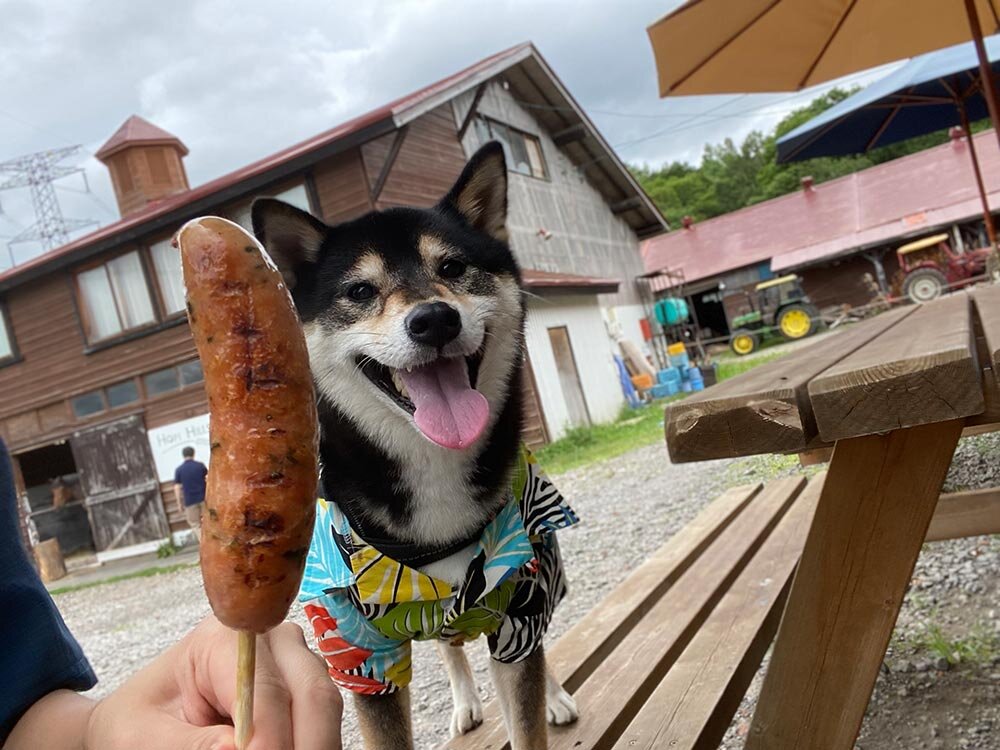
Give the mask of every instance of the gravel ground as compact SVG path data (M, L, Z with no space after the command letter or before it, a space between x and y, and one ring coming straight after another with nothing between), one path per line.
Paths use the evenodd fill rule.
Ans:
M930 544L922 555L858 746L865 748L998 748L1000 739L991 729L1000 725L1000 662L993 661L998 641L997 592L1000 569L1000 542L982 538ZM726 487L797 471L796 461L770 457L680 465L670 465L660 444L564 474L554 480L583 520L577 527L559 534L571 593L555 613L549 639L557 638L598 603L613 587ZM157 654L165 643L173 643L209 612L196 568L147 579L135 579L57 596L57 604L94 665L101 681L91 694L104 696ZM415 746L430 749L447 738L451 704L447 681L432 643L415 643L413 688ZM947 481L951 490L1000 484L1000 435L964 440ZM759 673L726 738L724 748L741 747L761 679ZM485 642L476 642L467 648L484 699L491 697ZM345 714L345 749L361 750L353 712L348 704ZM307 627L300 606L294 606L292 618Z

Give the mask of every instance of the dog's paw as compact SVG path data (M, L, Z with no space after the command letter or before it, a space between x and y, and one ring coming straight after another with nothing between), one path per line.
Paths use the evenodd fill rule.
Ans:
M579 714L575 701L571 695L558 685L549 685L546 698L548 724L559 726L572 723L577 720Z
M451 737L457 737L464 734L481 725L483 721L483 708L481 700L476 696L469 696L455 705L451 722Z

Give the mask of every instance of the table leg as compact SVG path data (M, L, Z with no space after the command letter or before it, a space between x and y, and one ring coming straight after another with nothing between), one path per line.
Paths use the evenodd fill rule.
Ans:
M962 429L961 419L894 431L888 435L853 438L837 443L784 613L745 747L750 750L848 750L853 747L912 572Z

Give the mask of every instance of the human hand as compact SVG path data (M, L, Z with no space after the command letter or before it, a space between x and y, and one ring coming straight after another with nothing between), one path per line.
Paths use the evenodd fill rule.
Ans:
M233 750L235 746L231 718L236 701L236 634L210 616L178 643L167 650L110 695L96 704L67 691L58 691L38 702L19 722L4 748L42 748L82 750ZM254 734L247 750L338 750L341 746L342 700L319 658L308 649L299 626L286 623L258 638L254 714Z

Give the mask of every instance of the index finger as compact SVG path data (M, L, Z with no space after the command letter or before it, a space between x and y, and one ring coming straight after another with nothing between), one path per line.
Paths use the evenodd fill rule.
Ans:
M291 623L285 623L267 634L275 662L291 694L291 713L293 744L294 750L340 750L342 746L341 729L343 703L338 689L329 676L321 658L308 649L301 628Z

